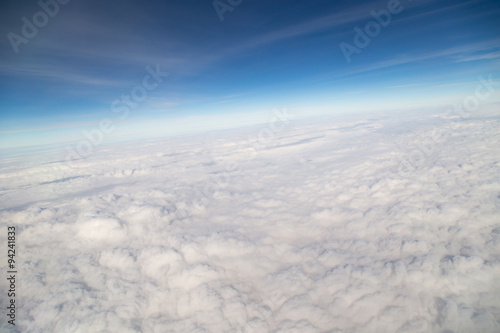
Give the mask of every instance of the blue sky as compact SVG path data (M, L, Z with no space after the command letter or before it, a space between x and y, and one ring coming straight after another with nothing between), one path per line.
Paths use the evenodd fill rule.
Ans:
M9 32L23 37L23 16L32 23L42 6L35 1L18 1L4 0L1 5L2 30L0 68L1 73L0 106L0 147L26 146L80 140L84 129L97 129L100 119L109 118L117 129L105 139L109 141L152 136L157 137L186 132L244 125L269 119L274 108L286 107L299 115L332 114L376 110L406 110L445 105L473 93L479 75L500 77L500 2L492 0L452 1L412 0L388 1L270 1L244 0L224 13L222 22L212 1L189 0L145 1L90 1L72 0L65 4L58 4L59 11L39 27L36 35L13 47ZM370 43L347 61L339 45L343 42L354 46L355 26L364 31L367 23L375 20L370 13L382 11L397 5L400 10L392 15L389 23L370 39ZM119 119L120 113L113 112L113 102L132 91L148 75L147 66L169 73L135 108L130 108L126 119ZM41 0L48 4L56 0Z

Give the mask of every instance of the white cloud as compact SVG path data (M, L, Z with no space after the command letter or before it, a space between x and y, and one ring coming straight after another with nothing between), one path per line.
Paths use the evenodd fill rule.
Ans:
M18 266L17 327L24 331L77 332L109 331L114 332L414 332L497 332L500 318L500 288L496 281L500 275L500 225L497 217L500 209L500 142L498 114L479 114L461 122L426 116L361 117L350 120L294 124L257 149L251 149L259 127L208 135L107 146L70 169L61 162L63 156L49 152L37 155L5 158L0 162L2 185L0 189L0 223L17 226ZM448 137L422 164L404 176L398 175L398 154L410 152L438 128ZM226 172L227 176L217 183L212 176ZM228 164L239 166L227 171Z

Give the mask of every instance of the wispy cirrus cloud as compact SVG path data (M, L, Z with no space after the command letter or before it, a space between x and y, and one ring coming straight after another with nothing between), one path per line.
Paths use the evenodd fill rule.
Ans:
M490 52L482 54L470 55L458 55L456 58L455 62L459 63L460 62L465 62L483 60L491 60L500 59L500 51L496 51L494 52ZM497 46L500 47L500 44Z
M407 64L442 58L453 59L460 57L468 57L464 55L474 52L494 49L500 47L500 39L491 39L493 40L484 41L465 45L457 47L452 47L436 51L410 55L402 54L395 56L389 59L373 63L367 66L340 74L339 77L354 75L391 67Z

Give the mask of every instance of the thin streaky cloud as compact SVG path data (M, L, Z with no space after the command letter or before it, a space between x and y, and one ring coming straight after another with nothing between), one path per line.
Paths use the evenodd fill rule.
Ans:
M217 61L240 53L252 49L263 47L273 43L278 43L285 40L307 35L344 26L350 30L353 23L368 19L373 19L370 13L372 10L381 9L371 4L364 4L351 7L346 9L341 12L325 16L281 29L268 33L260 35L236 46L227 49L221 53L213 55L209 58L209 61ZM412 7L421 6L434 0L429 0L413 4L411 4Z
M483 60L489 60L500 59L500 52L488 52L490 53L475 55L471 55L467 56L463 55L457 57L455 61L456 63Z
M487 41L480 42L458 47L454 47L434 52L430 52L413 56L403 55L399 55L393 58L375 63L366 67L340 74L338 77L342 77L359 74L381 69L388 68L400 65L406 64L444 57L457 56L464 53L481 50L487 50L498 47L500 44L500 39L496 39Z

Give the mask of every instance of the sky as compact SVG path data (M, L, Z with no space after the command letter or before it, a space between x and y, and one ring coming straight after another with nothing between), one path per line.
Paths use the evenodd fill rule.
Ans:
M1 3L0 110L0 149L85 140L84 131L97 131L103 118L114 130L104 134L104 142L149 137L166 137L172 135L240 126L267 121L275 108L286 107L297 115L338 114L377 110L410 110L448 105L472 93L480 76L498 78L500 71L500 2L492 0L452 1L413 0L389 1L248 1L92 1L64 0L20 1L6 0ZM496 94L489 102L500 100ZM375 25L377 14L382 23Z

